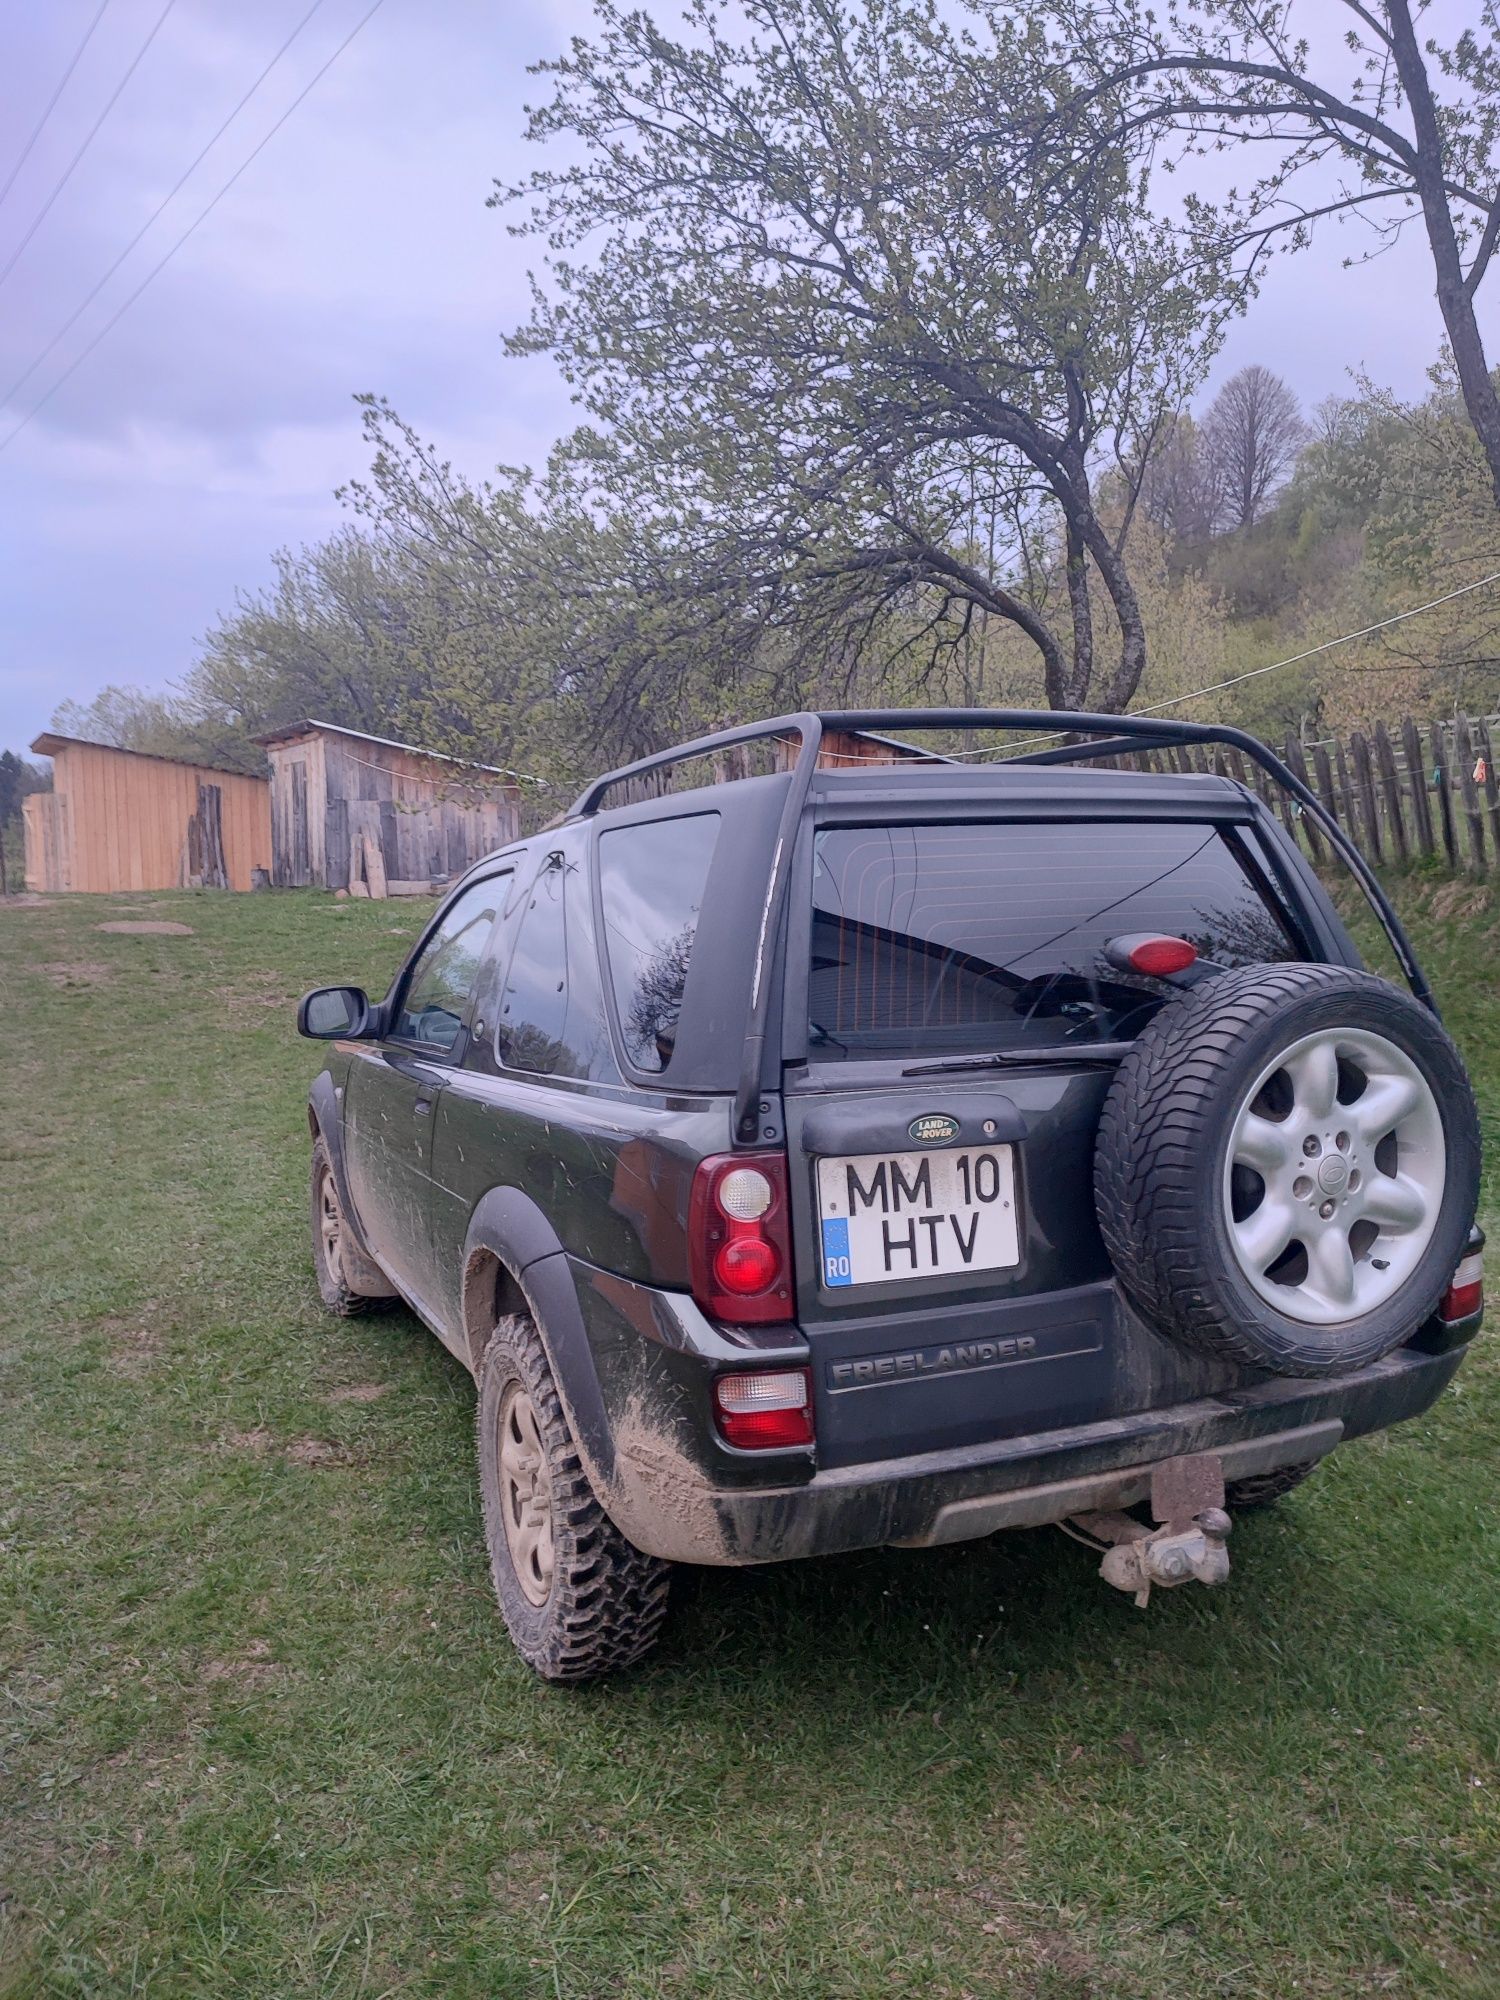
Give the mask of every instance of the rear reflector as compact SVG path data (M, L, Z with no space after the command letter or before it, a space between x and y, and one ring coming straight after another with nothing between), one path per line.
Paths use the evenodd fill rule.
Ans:
M800 1369L750 1372L717 1376L713 1385L715 1419L725 1442L742 1449L760 1449L811 1444L814 1434L809 1370Z
M1483 1252L1473 1252L1460 1263L1439 1307L1439 1317L1447 1324L1472 1318L1483 1309Z

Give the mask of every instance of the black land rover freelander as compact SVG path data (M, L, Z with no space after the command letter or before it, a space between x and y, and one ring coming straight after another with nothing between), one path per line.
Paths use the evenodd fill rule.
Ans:
M1144 1601L1152 1587L1224 1576L1230 1512L1285 1493L1337 1444L1427 1409L1480 1322L1477 1114L1468 1082L1386 898L1318 800L1254 740L1207 726L1001 710L788 716L685 746L597 781L563 821L485 860L454 887L382 1001L336 986L306 996L298 1025L330 1046L311 1093L313 1246L322 1298L342 1314L399 1294L478 1377L478 1454L493 1579L514 1644L541 1675L577 1680L631 1664L659 1634L673 1564L755 1564L888 1543L919 1547L1062 1520L1100 1550L1104 1577ZM1362 880L1412 992L1367 973L1320 880L1254 788L1229 775L1118 768L1125 754L1212 744L1221 769L1270 773ZM1016 729L1048 740L996 764L907 751L867 732ZM759 757L781 767L666 795L661 775L701 758L744 771ZM832 732L865 733L868 760L819 756Z

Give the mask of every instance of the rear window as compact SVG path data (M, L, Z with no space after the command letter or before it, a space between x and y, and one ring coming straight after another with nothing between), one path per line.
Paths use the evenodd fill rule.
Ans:
M1232 835L1204 823L1131 821L914 825L823 830L816 839L809 1011L811 1053L819 1059L898 1052L966 1051L1132 1038L1171 990L1166 983L1112 968L1103 953L1109 939L1133 932L1161 932L1191 939L1202 957L1230 966L1299 958L1298 947L1256 882Z

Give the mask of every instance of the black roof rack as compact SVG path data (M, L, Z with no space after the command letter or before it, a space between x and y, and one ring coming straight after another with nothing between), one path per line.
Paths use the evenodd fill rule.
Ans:
M1220 744L1254 762L1311 817L1356 879L1389 941L1412 994L1436 1015L1437 1005L1393 906L1359 850L1305 782L1256 737L1230 726L1150 717L1047 710L936 708L827 711L787 714L705 736L649 756L598 778L578 797L569 817L593 815L609 790L618 783L741 744L796 734L800 745L781 812L753 966L750 1015L735 1109L734 1130L737 1143L754 1143L760 1132L758 1108L769 1005L771 960L787 903L792 847L813 783L825 730L870 736L885 730L993 730L1090 740L1059 743L1006 760L1009 764L1038 765L1077 762L1180 745ZM932 752L932 761L952 762Z

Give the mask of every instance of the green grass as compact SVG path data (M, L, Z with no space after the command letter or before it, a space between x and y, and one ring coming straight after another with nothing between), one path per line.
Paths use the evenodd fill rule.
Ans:
M1095 1580L1091 1556L1056 1533L688 1579L662 1650L642 1672L600 1690L547 1690L516 1663L490 1599L479 1527L468 1377L409 1317L338 1323L320 1313L307 1255L303 1095L316 1058L292 1033L293 996L324 976L384 981L421 911L300 896L176 895L0 909L4 1116L0 1139L0 1993L508 1997L1019 1995L1025 2000L1497 1993L1500 1967L1486 1932L1497 1863L1495 1365L1477 1354L1431 1417L1345 1451L1275 1515L1237 1524L1230 1585L1159 1597L1145 1614ZM1400 893L1479 1082L1492 1144L1500 1089L1500 909L1482 892L1408 882ZM103 935L96 923L131 912L190 923L188 937Z

